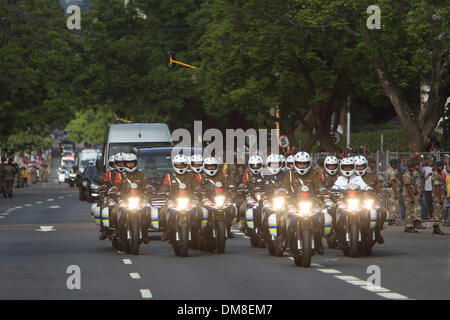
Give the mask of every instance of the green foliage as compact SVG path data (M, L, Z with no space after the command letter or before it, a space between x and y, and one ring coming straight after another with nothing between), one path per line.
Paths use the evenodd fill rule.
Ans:
M107 127L114 119L114 112L106 106L98 106L95 111L91 109L88 109L76 112L76 116L65 128L69 130L68 137L78 143L85 141L92 144L102 143Z

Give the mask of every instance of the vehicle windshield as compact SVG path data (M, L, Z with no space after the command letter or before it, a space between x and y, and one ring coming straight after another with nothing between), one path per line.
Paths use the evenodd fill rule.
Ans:
M138 168L143 171L147 178L155 179L163 179L167 173L175 172L172 166L171 157L170 153L168 154L154 153L149 154L140 154L138 161Z
M92 166L88 166L85 171L85 176L89 179L100 182L102 177L100 173L97 171L96 167L91 165Z
M108 158L112 155L114 155L120 152L126 153L130 153L134 147L139 148L161 146L171 145L169 144L171 143L157 142L149 142L145 143L113 143L109 144Z
M69 169L73 167L75 163L74 161L64 161L62 165L63 168L65 168Z

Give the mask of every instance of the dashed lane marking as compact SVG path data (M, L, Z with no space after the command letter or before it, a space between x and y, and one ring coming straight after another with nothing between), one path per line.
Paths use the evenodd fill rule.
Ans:
M393 292L388 292L384 293L376 293L380 296L389 299L399 299L404 300L409 299L409 298L403 295Z
M361 280L357 279L359 280L346 280L347 283L358 286L365 286L367 285L367 281Z
M6 217L4 216L0 216L0 219L4 219Z
M48 208L54 209L61 208L61 206L57 205L53 206L51 206Z
M5 212L1 214L4 216L6 216L10 214L10 212Z
M358 278L353 276L342 275L340 276L333 276L341 280L348 281L354 281L359 280Z
M25 207L27 207L34 206L32 204L26 204Z
M148 299L152 298L152 294L150 290L148 289L140 289L140 291L142 298L147 299Z
M131 263L132 265L132 261L129 259L122 259L124 264L130 265Z
M333 274L337 274L341 273L340 271L333 269L317 269L317 270L322 272L324 273Z
M377 293L382 292L390 292L390 290L385 288L368 283L367 285L363 286L360 287L369 291Z
M55 200L51 198L46 200L48 202L53 201Z
M37 204L42 204L43 202L42 201L38 201L38 202L35 203Z
M130 273L131 278L134 279L139 279L142 277L138 274L140 273Z

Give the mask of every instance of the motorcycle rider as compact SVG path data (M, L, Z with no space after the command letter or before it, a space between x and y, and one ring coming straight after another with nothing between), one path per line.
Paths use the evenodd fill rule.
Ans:
M286 167L287 171L290 170L292 170L294 167L295 159L294 155L289 155L286 159Z
M276 213L272 206L272 199L280 194L281 190L280 189L284 179L286 172L282 171L283 167L283 159L281 155L275 154L271 154L266 160L266 166L270 174L264 177L264 197L262 213L263 225L263 230L268 231L268 220L270 215ZM283 215L283 219L286 217Z
M365 191L371 189L364 181L361 176L355 174L355 163L352 159L347 157L342 159L339 165L340 170L341 174L336 180L332 188L334 190L346 190L350 184L356 185L360 189Z
M289 170L284 178L281 188L285 189L291 197L291 203L288 207L288 212L295 209L292 204L295 200L294 195L300 190L302 186L308 186L311 193L318 196L320 194L325 195L327 191L319 177L318 173L313 169L310 155L306 152L298 152L294 158L294 170ZM324 252L322 241L322 237L324 232L324 222L322 218L322 221L319 227L320 233L316 236L315 240L317 253L322 255ZM321 212L322 204L319 202L318 204Z
M108 160L108 164L106 173L102 176L103 183L107 184L111 184L113 180L114 180L116 175L117 169L115 166L115 156L113 155L111 155Z
M188 157L183 154L177 154L172 159L172 165L175 171L171 173L167 173L163 183L158 192L164 194L168 194L168 203L160 209L160 221L163 232L162 240L164 241L168 239L170 228L171 218L173 214L172 208L174 208L174 202L177 198L180 185L185 185L188 193L193 198L191 202L191 211L194 215L194 220L197 220L199 225L201 225L201 218L197 208L197 200L196 195L200 190L200 186L199 181L194 174L192 168L190 173L188 170L190 163Z
M363 156L357 156L354 158L355 166L355 171L356 175L360 176L367 185L378 195L381 193L381 184L378 179L375 171L368 173L367 171L368 167L368 163L367 159ZM383 228L384 221L385 221L387 216L387 212L385 208L378 202L380 209L381 216L377 222L375 230L375 235L376 239L379 244L383 244L384 240L380 232Z
M239 209L239 213L241 221L246 221L246 212L247 208L253 208L258 205L254 203L256 199L255 192L261 192L263 188L263 176L262 174L263 162L262 158L258 155L254 155L249 158L248 167L244 174L240 187L246 187L248 193L241 205ZM244 228L245 224L243 223L240 229Z
M236 208L231 199L231 184L229 180L226 176L223 170L219 170L220 166L219 161L214 157L208 157L204 159L202 172L199 172L198 175L201 185L203 200L203 207L208 211L208 215L210 214L214 206L214 201L213 203L215 193L214 191L217 185L221 185L225 196L226 196L227 202L224 206L228 218L227 233L229 239L234 237L231 231L231 225L235 215L236 215Z
M120 181L117 179L114 180L114 185L119 188L119 190L122 200L124 196L129 195L130 189L130 184L133 183L137 184L138 188L140 194L144 194L148 189L148 183L146 178L143 172L138 170L137 164L138 160L136 155L132 153L126 154L121 153L123 165L123 171L120 175ZM119 207L118 205L113 208L111 215L111 219L114 225L117 229L119 218ZM147 244L149 240L147 232L143 232L143 241ZM148 218L144 218L145 225L143 225L143 230L147 230L148 226ZM145 210L143 214L148 214Z
M338 172L339 160L334 156L327 156L324 161L324 170L319 173L319 177L323 184L326 189L330 190L335 183L338 177ZM336 213L336 207L337 199L331 198L333 199L325 199L325 203L327 210L328 214L330 214L332 218L332 226L330 238L334 240L336 235L337 226Z

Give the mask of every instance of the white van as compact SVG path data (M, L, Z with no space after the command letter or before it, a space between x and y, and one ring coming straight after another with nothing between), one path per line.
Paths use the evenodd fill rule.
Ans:
M103 150L102 155L103 160L102 163L105 168L110 156L120 152L129 153L135 148L165 146L172 146L171 134L167 125L160 123L136 123L132 124L115 124L109 125L105 135Z
M84 168L88 165L90 161L96 162L98 153L97 152L96 150L92 149L85 149L80 152L78 160L78 168L79 172L82 172Z

